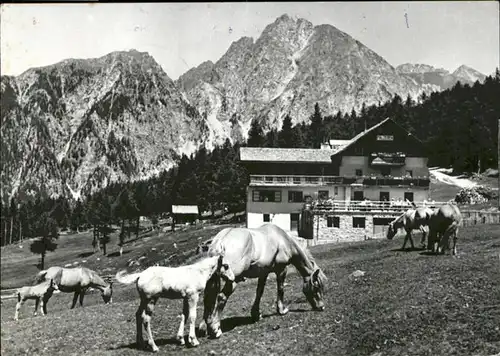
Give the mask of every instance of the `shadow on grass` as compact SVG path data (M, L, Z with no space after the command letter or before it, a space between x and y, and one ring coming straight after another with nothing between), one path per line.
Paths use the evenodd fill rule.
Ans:
M88 252L86 252L78 254L78 257L81 258L85 258L90 256L94 254L94 252L92 251Z
M108 348L108 350L132 349L143 351L147 351L152 352L151 348L149 346L145 340L144 343L141 347L138 347L137 343L135 342L128 344L115 347ZM179 345L179 347L185 347L180 345L176 338L171 337L173 338L163 338L155 339L155 343L158 347L166 345Z
M441 254L434 253L436 252L428 251L424 251L420 253L420 255L425 256L438 256Z
M417 247L411 248L412 247L408 248L404 248L406 249L401 248L397 248L389 250L392 252L404 252L421 251L425 251L426 249L421 247Z
M120 255L119 251L115 251L115 252L108 254L107 253L107 257L119 257ZM131 250L125 250L127 251L123 251L122 255L124 255L131 252Z

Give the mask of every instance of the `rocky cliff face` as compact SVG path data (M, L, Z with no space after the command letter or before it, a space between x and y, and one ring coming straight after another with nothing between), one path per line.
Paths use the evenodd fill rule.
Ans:
M153 58L146 53L131 51L113 53L97 59L81 60L69 59L51 66L31 69L17 77L2 77L1 85L2 101L1 123L2 145L2 170L0 175L2 184L2 195L48 193L78 196L105 185L110 181L144 178L171 165L178 154L192 152L200 143L206 133L207 127L195 108L187 101Z
M290 113L294 123L308 120L317 101L324 115L334 114L340 110L344 112L392 99L396 93L404 99L409 95L415 98L425 91L440 90L457 78L472 80L482 75L464 65L451 74L425 65L402 65L395 69L380 56L347 34L330 25L315 26L306 20L283 15L267 26L258 39L244 37L233 43L224 55L215 63L207 61L185 73L174 83L149 54L136 51L115 52L97 59L69 59L47 67L31 69L16 77L2 76L1 81L1 192L3 200L15 194L62 194L77 197L117 180L142 179L171 166L181 153L189 154L203 144L209 149L229 138L234 142L246 138L252 118L260 119L265 128L281 128L283 116Z
M180 77L176 83L189 99L208 119L211 138L233 132L246 136L252 118L259 118L269 127L281 128L282 118L289 112L295 123L306 120L312 112L315 102L319 103L325 114L333 114L340 110L344 112L360 109L363 103L369 105L390 100L396 93L403 97L410 95L415 98L424 91L438 90L433 86L420 84L409 76L397 72L387 61L347 34L330 25L315 26L303 19L296 19L283 15L267 27L255 42L249 38L243 38L232 44L224 56L213 65L204 64ZM235 130L235 120L240 125Z
M412 64L408 63L400 65L396 68L399 73L403 75L406 75L412 78L421 85L433 85L437 86L439 90L443 90L451 88L459 81L463 84L473 85L478 79L481 83L485 80L486 76L483 74L470 67L463 65L456 69L453 73L441 68L435 68L429 65L423 64Z

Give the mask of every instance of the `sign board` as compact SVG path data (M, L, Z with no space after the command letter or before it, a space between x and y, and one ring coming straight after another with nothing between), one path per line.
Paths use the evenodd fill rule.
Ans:
M377 135L377 141L393 141L394 138L393 135Z

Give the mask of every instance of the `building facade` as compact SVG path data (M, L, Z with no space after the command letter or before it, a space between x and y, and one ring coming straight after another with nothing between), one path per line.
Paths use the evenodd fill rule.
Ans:
M301 211L307 198L315 202L315 238L328 242L343 239L361 239L370 238L382 231L384 226L405 208L405 203L414 202L418 204L429 198L429 172L427 164L427 156L421 142L389 118L349 140L332 140L318 149L240 148L240 160L246 167L250 175L250 183L247 189L247 226L251 228L259 226L266 222L271 222L293 233L297 232Z

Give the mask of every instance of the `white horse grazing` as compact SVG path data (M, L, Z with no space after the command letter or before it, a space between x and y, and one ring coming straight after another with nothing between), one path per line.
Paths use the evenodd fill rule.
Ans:
M181 345L184 345L184 329L186 320L189 320L189 334L188 341L193 346L199 345L195 332L196 310L200 292L204 290L209 279L214 278L219 279L223 278L227 281L234 281L234 274L222 255L211 257L206 257L190 265L176 267L152 266L141 272L127 275L125 271L121 271L116 274L116 278L120 283L127 284L136 283L140 298L140 305L136 313L136 321L137 331L136 335L138 348L143 346L143 325L147 332L148 344L155 353L159 350L153 339L151 328L151 320L155 304L160 297L171 299L183 299L183 311L177 335L177 339Z
M396 234L399 229L402 228L406 231L406 233L402 249L404 250L408 239L410 240L412 250L414 247L412 236L412 230L419 229L422 233L421 246L425 247L424 243L426 238L427 233L424 227L428 227L431 217L434 213L433 210L427 207L422 207L420 208L413 208L409 209L404 213L394 220L389 224L387 234L387 238L391 240Z
M84 295L89 287L100 290L102 298L105 304L112 303L112 282L108 283L96 273L96 272L85 267L64 268L62 267L54 266L39 272L36 277L35 283L39 283L53 278L57 283L60 291L66 293L74 293L71 309L75 307L78 297L81 306L83 307L83 303Z
M17 295L18 301L16 305L14 320L18 320L19 315L19 311L22 305L26 300L31 299L35 299L35 305L34 316L38 315L37 314L37 310L40 303L40 310L43 316L47 314L46 306L47 302L50 298L55 290L59 290L57 284L52 278L50 281L46 281L41 283L34 286L26 286L22 287L17 290Z

